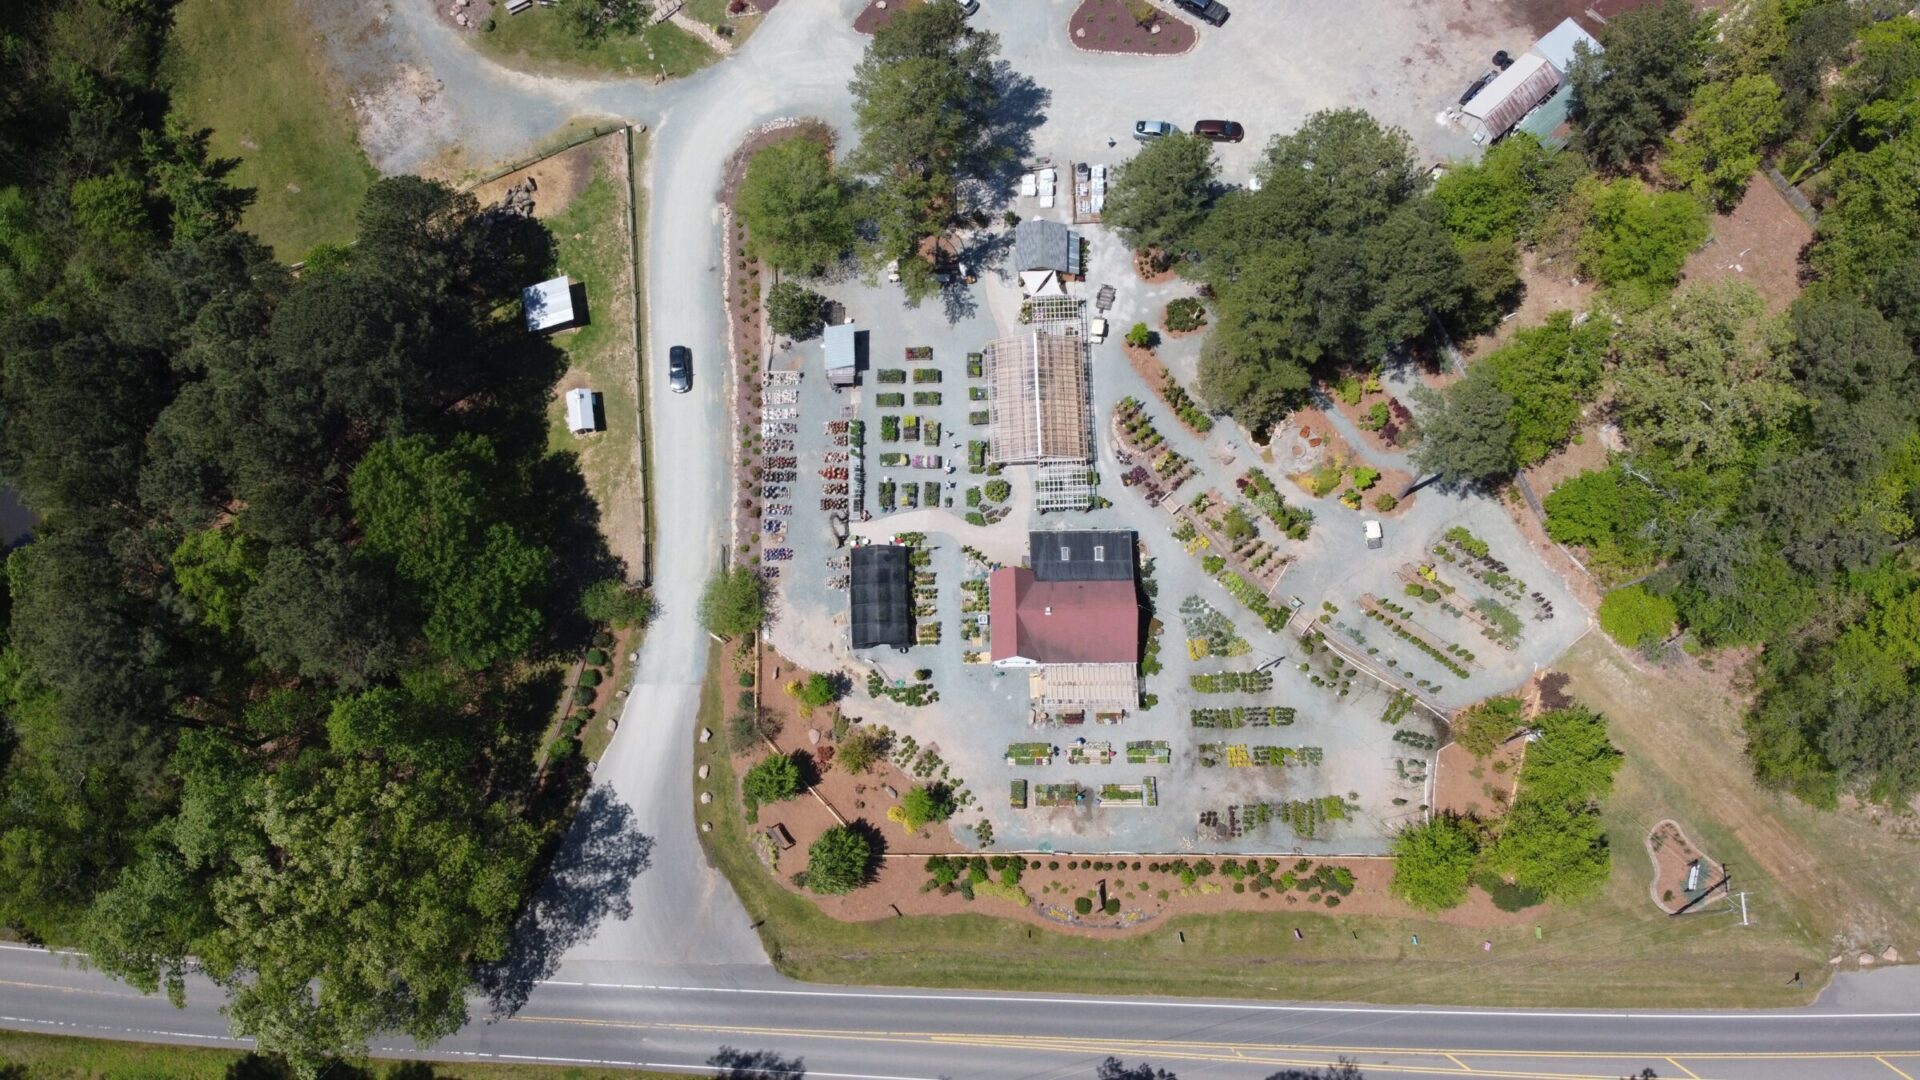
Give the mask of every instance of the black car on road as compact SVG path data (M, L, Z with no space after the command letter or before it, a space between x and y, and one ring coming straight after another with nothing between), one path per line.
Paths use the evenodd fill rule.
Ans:
M677 393L687 393L691 388L691 352L686 346L676 345L670 348L669 359L669 378L671 390Z

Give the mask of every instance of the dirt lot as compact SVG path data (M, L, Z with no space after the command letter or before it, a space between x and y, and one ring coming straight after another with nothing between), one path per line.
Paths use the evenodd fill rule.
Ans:
M596 161L607 162L608 147L618 148L618 140L610 137L583 144L471 189L481 206L488 207L500 204L510 187L530 177L535 183L533 212L536 219L547 220L565 210L593 179ZM624 158L618 167L624 169Z
M1814 236L1812 227L1793 210L1777 189L1763 176L1757 173L1750 181L1744 198L1730 213L1713 216L1709 243L1688 258L1682 272L1688 282L1710 282L1732 278L1744 279L1762 294L1770 311L1783 311L1800 292L1801 255Z
M1484 820L1501 815L1511 803L1524 755L1525 740L1515 740L1505 744L1487 759L1478 760L1457 743L1451 743L1440 751L1435 772L1434 808L1436 812L1472 816Z
M1571 258L1552 259L1535 250L1526 250L1521 255L1521 277L1524 289L1519 307L1490 332L1457 344L1464 360L1470 362L1504 345L1518 330L1542 325L1553 312L1565 310L1580 312L1590 309L1597 287L1591 280L1581 279Z

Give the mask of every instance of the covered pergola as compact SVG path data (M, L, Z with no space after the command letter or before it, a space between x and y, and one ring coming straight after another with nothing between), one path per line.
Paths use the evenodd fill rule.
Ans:
M1016 465L1090 461L1092 453L1084 338L1036 328L985 347L989 421L989 462L1001 465Z

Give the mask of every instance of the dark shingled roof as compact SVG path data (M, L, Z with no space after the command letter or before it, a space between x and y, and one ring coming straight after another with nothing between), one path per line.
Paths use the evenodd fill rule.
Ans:
M1034 531L1029 534L1030 564L1036 580L1043 582L1135 580L1135 534L1129 531Z
M1017 271L1046 270L1074 274L1081 272L1077 234L1061 223L1037 219L1023 220L1015 228L1015 259Z
M909 647L914 643L912 576L908 548L896 545L865 545L852 550L850 589L851 643L855 650L879 646Z

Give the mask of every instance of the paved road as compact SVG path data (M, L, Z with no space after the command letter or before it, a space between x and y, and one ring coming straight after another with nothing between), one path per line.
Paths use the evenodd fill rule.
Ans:
M772 981L748 988L685 984L548 982L509 1020L475 1023L426 1055L402 1043L381 1044L376 1051L454 1060L617 1065L704 1073L720 1062L754 1063L753 1077L937 1078L1086 1078L1108 1054L1133 1064L1148 1060L1185 1078L1259 1078L1351 1058L1366 1076L1611 1078L1629 1076L1744 1078L1899 1079L1920 1074L1920 968L1842 977L1818 1008L1789 1012L1712 1014L1419 1009L1038 995L999 995L803 986ZM0 946L0 1025L85 1036L233 1046L212 987L195 980L184 1011L77 967L70 959L18 946Z

